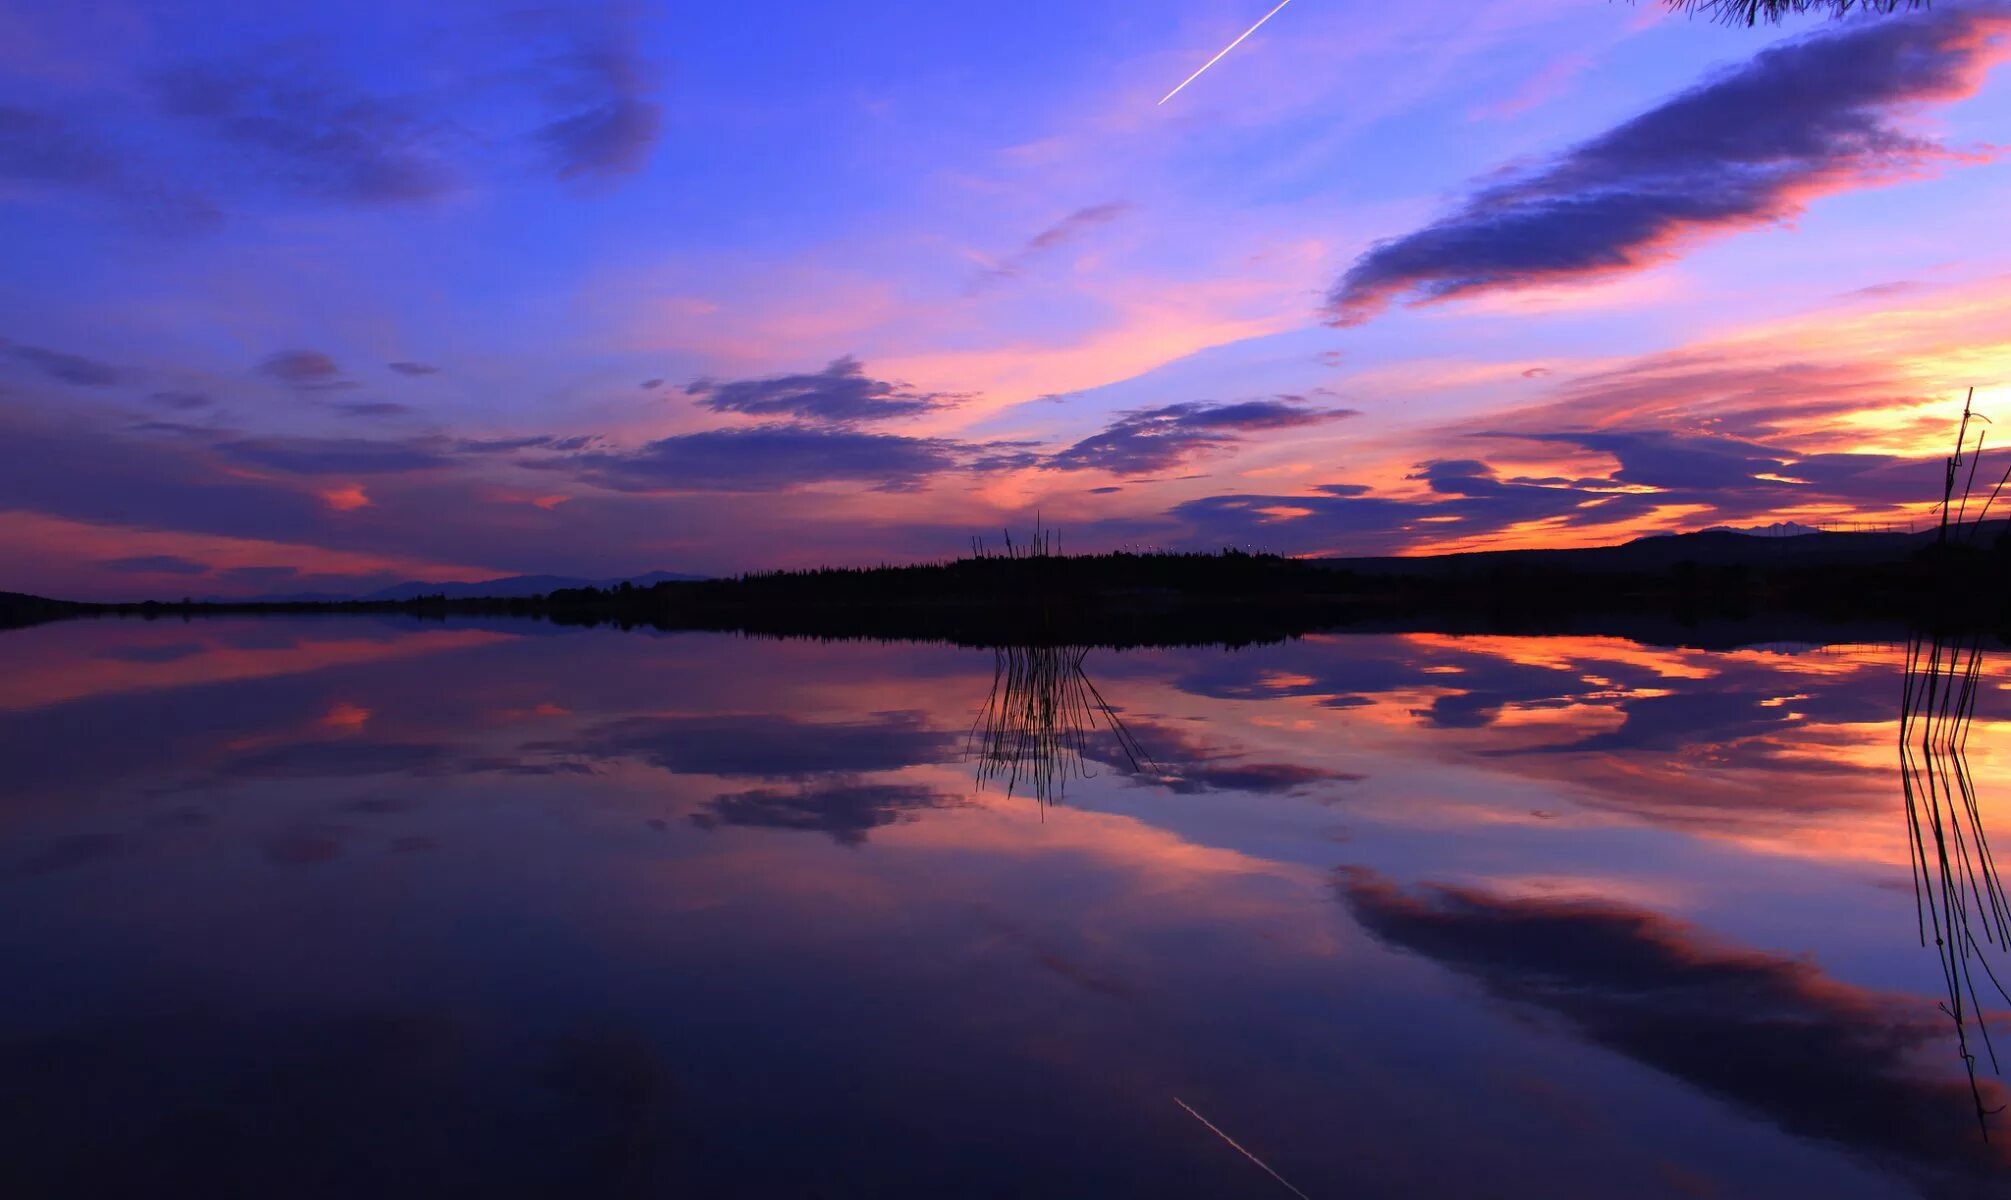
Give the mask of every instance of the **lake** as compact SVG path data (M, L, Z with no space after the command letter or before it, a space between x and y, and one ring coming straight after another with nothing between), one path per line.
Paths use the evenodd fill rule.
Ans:
M1994 933L1974 830L2003 822L2011 715L2004 656L1979 662L1965 757L1902 768L1897 749L1905 644L1681 649L1613 638L1339 634L1239 649L1011 650L563 628L536 622L269 618L67 622L0 633L0 958L0 1194L23 1197L204 1196L1874 1197L2011 1195L2011 1118L1978 1114L2005 1101L1974 1014L2004 1015L1983 966L2011 981ZM1927 849L1926 893L1966 905L1979 949L1967 961L1923 946L1912 837ZM1943 1007L1964 960L1974 971L1960 1026ZM1955 817L1909 820L1906 788Z

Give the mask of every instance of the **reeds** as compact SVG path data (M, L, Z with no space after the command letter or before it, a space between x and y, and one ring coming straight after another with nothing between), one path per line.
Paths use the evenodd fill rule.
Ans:
M1008 797L1022 787L1043 805L1061 799L1068 779L1089 777L1088 763L1097 759L1092 743L1102 726L1114 740L1119 754L1134 772L1151 759L1083 670L1087 646L997 646L993 683L969 736L969 752L975 760L978 786L1001 784Z
M1994 1072L1999 1068L1978 987L1978 973L2006 1004L2011 996L1993 970L1986 947L2011 948L2011 906L1992 853L1965 754L1983 674L1982 634L1953 635L1936 632L1914 632L1907 643L1899 724L1899 756L1920 940L1924 946L1931 934L1940 959L1946 998L1940 1007L1953 1023L1983 1135L1989 1137L1989 1114L1977 1082L1977 1057L1970 1045L1971 1020ZM1973 388L1965 404L1954 451L1945 461L1938 546L1947 546L1951 533L1971 541L2011 474L2009 469L1969 523L1967 517L1984 439L1980 429L1974 448L1968 447L1967 431L1974 420L1988 421L1972 411ZM1953 599L1936 592L1943 604Z
M1980 635L1960 640L1917 634L1908 644L1900 720L1899 753L1920 938L1924 947L1931 933L1943 973L1945 997L1940 1007L1955 1027L1958 1049L1976 1097L1978 1120L1988 1138L1987 1114L1976 1081L1977 1057L1970 1044L1971 1020L1993 1071L2000 1070L1978 988L1978 975L2008 1004L2011 996L1992 968L1986 948L2011 949L2011 907L1987 837L1985 822L1966 760L1967 739L1979 691L1984 658Z
M1973 522L1967 518L1987 431L1979 429L1974 447L1968 445L1967 432L1973 423L1990 424L1989 418L1973 411L1974 387L1968 389L1958 431L1954 452L1944 460L1944 492L1937 509L1939 516L1937 544L1947 545L1952 530L1966 544L1971 543L1984 524L1990 510L2011 478L2011 466L2007 468L1980 507ZM1961 472L1965 461L1969 467L1966 476ZM1958 495L1957 484L1959 479L1962 485Z
M1889 14L1902 9L1917 9L1930 7L1930 0L1664 0L1669 8L1690 13L1704 13L1725 24L1753 26L1763 23L1778 23L1787 17L1813 11L1832 17L1841 17L1854 12Z
M1060 557L1060 539L1058 531L1043 527L1038 510L1035 515L1035 525L1032 537L1015 542L1010 527L1002 529L1003 550L994 549L982 536L973 535L971 539L972 559L980 561L1019 560Z

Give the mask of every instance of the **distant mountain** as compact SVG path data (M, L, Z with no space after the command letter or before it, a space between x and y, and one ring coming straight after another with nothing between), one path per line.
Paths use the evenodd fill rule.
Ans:
M1813 532L1784 535L1760 535L1747 531L1716 529L1689 533L1647 535L1619 545L1586 548L1477 551L1428 556L1331 558L1307 560L1321 566L1372 575L1418 578L1453 578L1503 570L1553 570L1588 574L1665 571L1685 562L1707 567L1777 568L1786 566L1861 565L1896 562L1936 540L1934 529L1908 533ZM1993 517L1981 529L1962 532L1961 539L1990 546L2007 524Z
M472 582L406 581L360 595L317 593L296 593L258 596L255 601L274 603L327 603L353 600L372 601L400 601L422 596L443 595L450 599L527 597L547 594L556 590L587 587L610 588L627 581L638 587L648 587L660 582L700 581L708 576L664 571L654 571L641 575L608 579L591 579L550 575L524 575Z
M1723 525L1710 527L1701 532L1724 532L1763 537L1779 537L1812 535L1826 532L1820 528L1789 521L1782 521L1763 526L1741 528Z

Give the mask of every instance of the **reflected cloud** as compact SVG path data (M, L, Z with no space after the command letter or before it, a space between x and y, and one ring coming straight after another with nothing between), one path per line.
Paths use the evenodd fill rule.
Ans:
M1093 748L1090 757L1114 769L1130 772L1132 783L1187 795L1226 792L1281 795L1302 793L1321 783L1358 782L1366 776L1299 763L1253 760L1240 747L1212 744L1184 730L1162 723L1136 723L1131 726L1139 742L1153 747L1153 760L1142 767L1124 756Z
M891 710L858 721L812 722L781 714L709 716L651 716L627 718L593 727L577 739L532 743L525 751L599 758L633 758L674 773L768 779L805 779L822 773L886 771L952 760L955 752L954 734L932 728L923 712Z
M869 830L914 819L920 811L954 807L960 798L919 785L854 781L806 784L794 789L761 789L718 795L690 819L701 829L729 826L822 832L844 845L862 845Z
M1918 1065L1920 1052L1939 1043L1943 1026L1912 1001L1843 984L1804 959L1709 944L1696 930L1653 911L1603 901L1508 897L1476 889L1433 885L1409 892L1375 871L1349 867L1335 876L1337 897L1371 935L1391 946L1422 955L1476 980L1504 1001L1553 1013L1576 1034L1768 1118L1789 1133L1848 1145L1916 1179L1980 1181L2011 1165L2005 1145L1979 1139L1964 1117L1972 1102L1966 1081L1935 1075ZM2005 1103L2004 1090L1993 1082L1979 1085L1993 1107Z

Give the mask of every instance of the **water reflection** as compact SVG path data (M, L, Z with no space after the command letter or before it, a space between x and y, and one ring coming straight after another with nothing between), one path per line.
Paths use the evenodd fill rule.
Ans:
M1968 1042L1972 1020L1994 1071L1998 1066L1977 978L1979 971L1993 997L2011 1005L2011 997L1991 965L1988 948L2011 947L2011 906L1996 867L1968 760L1968 739L1983 681L1984 658L1980 637L1958 639L1935 635L1914 636L1906 646L1898 745L1921 943L1931 939L1940 957L1946 998L1941 1008L1951 1022L1975 1098L1978 1123L1988 1137L1988 1117L2005 1106L1988 1104L1977 1079L1977 1059Z
M1949 1118L1971 1094L1961 1083L1921 1069L1918 1059L1945 1035L1941 1024L1905 998L1841 983L1806 960L1719 944L1686 924L1635 906L1589 899L1505 896L1473 887L1433 886L1408 893L1374 871L1341 871L1335 890L1348 909L1375 937L1471 976L1496 997L1557 1016L1576 1034L1762 1115L1793 1134L1832 1141L1897 1163L1925 1184L2000 1170L2011 1158ZM1971 1077L1974 1098L2003 1102L2003 1088Z
M1972 1113L2004 1104L1976 1018L1999 1009L1985 964L2005 928L1982 837L2011 778L2005 662L1958 647L1688 648L1591 637L1328 636L1254 648L1103 652L790 642L527 627L230 621L35 629L1 636L0 953L31 987L0 989L1 1195L399 1194L399 1180L437 1180L436 1194L961 1195L980 1177L994 1195L1284 1195L1175 1103L1176 1096L1312 1196L1934 1196L2001 1194L2011 1145L1978 1137ZM1946 990L1912 940L1916 890L1928 931L1972 928L1948 944L1976 1080L1954 1058ZM1908 820L1892 783L1898 695L1906 695Z
M1008 797L1023 786L1043 806L1062 797L1069 778L1088 778L1088 764L1112 756L1091 743L1103 729L1109 732L1124 768L1135 774L1153 761L1082 668L1089 649L1082 646L1018 645L995 648L992 682L968 739L979 785L1000 785Z

